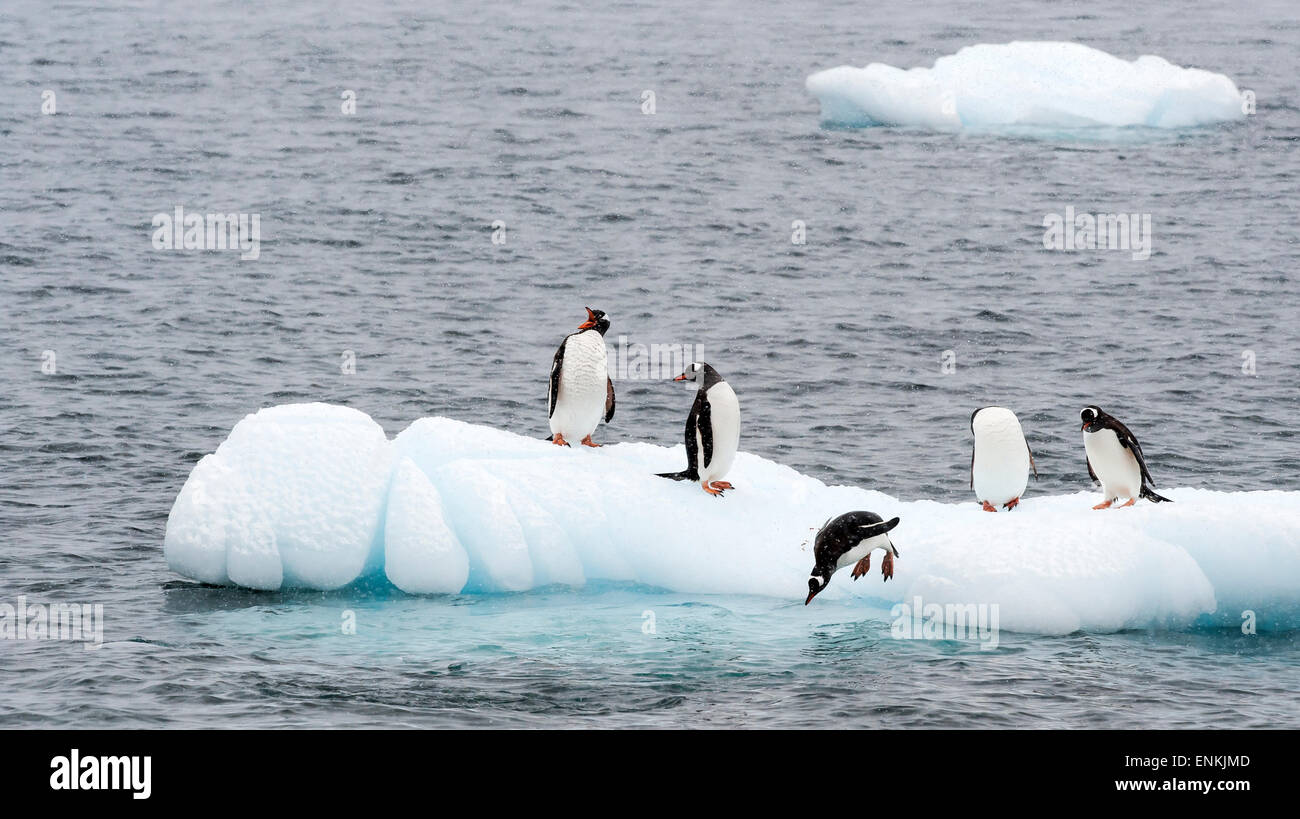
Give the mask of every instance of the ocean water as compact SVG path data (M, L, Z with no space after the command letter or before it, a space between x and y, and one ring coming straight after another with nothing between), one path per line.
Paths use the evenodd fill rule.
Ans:
M167 571L161 548L168 510L191 468L247 413L271 404L320 400L358 407L393 432L432 413L545 435L545 380L556 344L595 306L611 315L610 343L697 345L738 391L745 413L741 447L826 481L879 489L901 498L968 501L969 413L978 405L1007 404L1022 417L1042 476L1032 493L1072 492L1087 485L1076 419L1081 405L1099 403L1135 429L1159 486L1299 490L1300 290L1295 206L1300 188L1300 25L1293 3L1143 9L1119 2L901 5L870 13L849 2L764 7L660 2L651 5L355 3L249 10L242 4L9 2L0 11L0 346L0 601L102 603L105 645L0 640L2 726L1291 727L1300 725L1300 645L1294 632L1246 635L1234 630L1044 637L1003 633L994 652L969 642L892 640L888 614L845 602L681 594L633 584L421 599L384 588L270 594L199 586ZM837 64L925 65L968 44L1068 38L1130 59L1146 52L1226 74L1257 95L1258 112L1241 123L1190 130L940 134L911 129L822 127L804 77ZM1125 252L1043 250L1043 216L1065 210L1151 214L1152 256L1140 262ZM177 208L260 215L261 255L152 249L152 218ZM676 443L689 400L660 380L625 380L605 439ZM793 221L806 224L807 244L791 244ZM345 90L355 91L356 114L341 112Z

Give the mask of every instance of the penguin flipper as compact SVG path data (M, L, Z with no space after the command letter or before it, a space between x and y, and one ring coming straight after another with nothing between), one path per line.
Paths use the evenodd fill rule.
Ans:
M612 380L607 375L607 389L604 422L609 423L615 412L615 392L612 384Z
M702 403L702 392L698 392L688 416L686 423L684 440L688 465L687 470L683 474L689 473L694 476L698 476L698 443L696 431L698 426L698 418L700 407Z
M552 416L558 402L558 395L562 365L568 337L566 337L557 350L554 357L549 380L548 403L548 419Z
M1095 483L1099 483L1099 480L1096 475L1091 465L1090 460L1086 456L1085 461L1086 459L1088 473L1091 479Z
M1026 446L1032 470L1034 474L1035 480L1038 480L1038 475L1032 452L1026 439ZM972 457L972 466L973 464L973 455ZM972 487L973 489L973 482Z
M701 402L700 396L698 394L688 416L685 427L685 445L688 465L687 469L672 473L656 473L657 476L679 481L689 480L693 482L700 480L697 469L697 445L695 432L697 424L698 409Z
M712 461L713 449L713 435L711 419L711 409L707 398L701 391L700 410L697 416L697 427L699 431L703 450L703 466L708 467Z
M859 525L857 535L860 540L864 540L887 533L897 526L900 522L900 517L895 517L888 521L882 521Z
M1154 481L1147 467L1141 446L1136 437L1127 426L1112 417L1108 419L1107 427L1114 431L1122 446L1128 448L1136 460L1139 467L1141 476L1144 482L1154 485Z

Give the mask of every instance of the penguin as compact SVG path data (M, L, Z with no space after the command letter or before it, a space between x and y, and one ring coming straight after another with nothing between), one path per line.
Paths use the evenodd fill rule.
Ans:
M615 392L609 375L604 335L611 325L604 311L587 309L588 319L578 327L578 331L567 336L555 353L549 379L548 412L553 444L568 446L570 438L590 447L599 447L590 438L602 418L607 424L615 413Z
M1084 408L1080 414L1088 471L1094 482L1100 482L1105 500L1092 508L1107 509L1122 496L1130 499L1122 507L1133 506L1139 496L1156 503L1173 501L1154 492L1150 487L1154 482L1145 463L1140 445L1133 433L1122 423L1096 406L1091 405Z
M1011 410L1001 407L991 406L978 409L972 413L970 425L974 440L972 451L970 485L985 512L996 512L998 504L1009 510L1016 508L1026 488L1030 469L1038 476L1032 454L1016 415Z
M893 577L894 559L899 553L887 534L901 522L897 516L886 522L877 514L866 511L854 511L839 516L827 522L818 533L814 547L815 563L808 582L809 591L805 605L826 587L835 571L854 563L852 575L854 581L868 573L871 551L882 548L885 553L882 568L884 583Z
M715 496L721 496L725 490L734 488L731 484L721 479L728 473L738 449L740 424L740 411L737 397L731 387L715 369L706 363L696 362L689 365L674 381L693 381L699 385L685 428L685 442L688 464L688 469L675 473L659 473L660 477L699 482L704 491Z

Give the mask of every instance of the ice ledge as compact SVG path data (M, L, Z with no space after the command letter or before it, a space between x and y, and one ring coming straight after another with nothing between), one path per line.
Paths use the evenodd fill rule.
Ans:
M843 571L813 604L853 596L886 606L921 595L927 603L997 603L1004 629L1051 634L1147 627L1239 626L1245 610L1255 611L1260 628L1295 628L1300 621L1300 492L1230 492L1162 488L1176 503L1094 512L1095 493L1028 497L1014 513L987 514L975 504L900 500L876 490L830 485L753 454L740 453L729 479L737 487L723 498L710 497L693 485L655 477L684 463L684 449L626 442L596 449L556 447L542 440L440 417L419 419L391 441L366 414L344 407L307 403L265 409L240 421L223 444L197 464L174 503L167 525L164 553L171 569L194 580L260 589L342 587L361 578L384 575L398 588L411 593L472 593L526 590L552 584L580 585L590 580L633 581L684 593L767 595L801 606L812 561L809 529L846 510L865 509L903 520L892 536L901 553L895 580L885 584L877 573L853 583Z

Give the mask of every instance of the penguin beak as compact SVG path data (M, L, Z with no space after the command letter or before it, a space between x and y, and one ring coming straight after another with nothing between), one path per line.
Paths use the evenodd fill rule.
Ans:
M683 373L673 379L673 381L678 382L687 380L687 377L685 373Z
M594 328L596 325L596 318L594 312L589 308L585 308L588 314L588 320L579 326L578 329L582 330Z
M814 591L810 592L805 601L805 605L806 607L817 594L818 592Z
M1090 423L1086 421L1082 423L1081 430L1086 430Z

